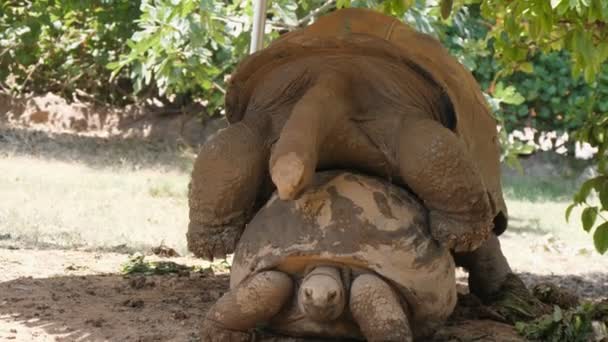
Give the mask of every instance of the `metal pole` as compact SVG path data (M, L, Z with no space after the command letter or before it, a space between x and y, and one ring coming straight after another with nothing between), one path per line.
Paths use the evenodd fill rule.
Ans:
M267 4L267 0L252 0L254 7L254 12L252 32L249 52L253 53L259 50L263 47L264 32L266 17Z

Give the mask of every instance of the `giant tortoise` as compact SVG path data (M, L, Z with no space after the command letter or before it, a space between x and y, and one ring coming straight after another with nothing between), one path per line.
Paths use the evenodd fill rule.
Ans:
M310 184L314 171L330 169L348 169L375 175L412 190L429 210L430 230L433 237L452 251L465 253L456 257L469 271L472 288L482 297L494 292L511 271L500 249L497 237L507 226L507 210L502 196L496 123L490 113L479 86L471 74L434 38L417 32L394 18L365 9L342 9L322 17L310 26L284 35L262 50L244 59L232 75L226 96L226 115L230 125L203 146L198 155L192 173L189 195L188 247L196 255L209 260L233 252L246 223L275 188L281 199L295 199Z
M202 330L203 341L249 341L252 328L261 327L289 336L346 338L373 341L410 341L415 337L428 335L450 315L456 304L455 266L450 251L433 240L428 229L428 212L411 193L380 179L346 172L333 171L316 174L311 186L295 201L282 201L275 194L247 226L238 244L231 269L230 290L208 311Z

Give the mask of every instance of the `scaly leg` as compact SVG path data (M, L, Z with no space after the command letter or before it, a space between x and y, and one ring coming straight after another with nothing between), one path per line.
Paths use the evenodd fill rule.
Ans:
M468 282L470 292L484 300L489 299L491 295L496 293L512 271L505 257L502 252L498 237L490 233L490 237L476 250L472 252L454 254L455 261L457 265L466 269L469 274Z
M195 162L189 187L189 215L190 219L187 236L189 249L197 256L210 260L214 258L225 258L226 254L233 252L247 220L251 214L266 174L270 148L263 137L266 127L265 120L262 116L256 124L244 121L232 125L221 131L202 147Z
M202 342L222 342L226 341L245 342L250 340L249 330L255 328L257 324L267 322L280 311L293 294L293 281L284 273L276 271L266 271L255 275L246 280L237 287L224 294L211 308L206 315L201 332Z
M476 251L465 253L455 253L454 258L457 265L466 269L469 273L468 283L470 292L477 296L485 303L502 315L509 321L513 323L533 319L551 311L550 307L538 300L517 275L513 273L501 249L498 237L491 233L489 238Z
M271 176L281 199L294 199L310 183L317 166L320 148L327 137L341 120L346 120L348 113L351 109L348 80L332 72L320 77L316 82L295 105L288 120L283 128L279 139L273 148L269 163Z
M371 274L364 274L355 278L351 286L350 303L350 309L353 317L367 341L373 342L380 341L397 341L402 342L413 341L413 337L407 316L397 296L391 287L379 277Z
M474 250L482 244L488 236L493 226L492 210L489 198L479 172L467 152L463 142L451 131L432 119L413 118L403 122L400 131L398 153L398 159L401 175L404 181L423 201L430 212L430 226L433 237L441 243L457 252Z

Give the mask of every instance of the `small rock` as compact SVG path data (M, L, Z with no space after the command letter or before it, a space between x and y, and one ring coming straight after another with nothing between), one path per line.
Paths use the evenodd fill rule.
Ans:
M161 245L156 247L152 248L152 253L153 253L158 256L163 257L179 257L180 255L172 248L168 247L164 245Z
M185 313L181 311L178 311L173 313L173 318L176 320L184 320L190 317Z
M124 306L126 306L134 308L142 308L144 305L144 301L140 299L132 300L134 299L128 299L121 304Z
M221 297L223 293L222 292L222 291L212 289L201 293L201 298L203 302L211 302L215 301Z
M131 287L132 288L137 289L141 289L145 287L146 285L146 279L147 278L139 276L141 277L136 277L132 278L129 280L129 284Z
M104 325L105 321L103 318L98 318L96 319L89 319L85 321L85 324L87 324L91 325L95 327L101 327Z
M17 330L15 329L10 329L9 332L15 334L17 333Z

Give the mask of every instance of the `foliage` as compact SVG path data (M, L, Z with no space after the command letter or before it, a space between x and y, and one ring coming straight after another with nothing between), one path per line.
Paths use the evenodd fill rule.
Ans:
M209 271L214 272L225 272L229 271L230 265L224 260L220 263L212 265L206 268L198 266L189 266L183 265L170 261L147 261L142 254L137 253L129 257L129 260L122 265L120 272L125 275L139 274L144 275L161 275L174 273L205 272Z
M491 37L495 38L495 48L502 63L507 67L506 72L519 69L530 69L528 60L531 52L541 51L545 52L566 50L571 53L572 63L572 71L575 76L582 74L587 82L592 82L598 74L603 63L608 59L608 2L600 0L562 0L540 1L516 0L506 2L501 0L478 0L481 4L483 16L493 21L492 28L489 33Z
M596 227L593 237L596 250L602 254L608 250L608 222L602 214L608 211L607 137L608 121L608 66L605 62L608 58L608 2L600 0L562 0L540 1L514 0L506 2L499 0L482 0L460 1L454 5L451 0L441 0L438 7L445 19L453 10L452 29L457 33L447 40L447 46L460 57L461 62L475 71L477 77L483 86L483 66L485 77L493 73L491 81L486 78L486 88L492 97L489 102L502 109L499 121L509 129L510 124L534 121L534 125L541 129L579 130L575 136L580 142L587 142L598 149L596 156L599 166L599 176L585 183L575 196L573 205L568 208L567 217L574 206L585 205L581 218L585 230L590 232L598 216L604 221ZM506 142L506 130L502 129L500 136L504 160L516 166L516 154L528 152L525 145L511 145ZM487 22L483 23L471 16L461 16L465 12L450 9L464 8L465 2L480 4L481 13ZM600 205L594 206L587 201L591 188L596 191L600 199ZM500 79L510 81L516 92L496 82ZM569 56L571 61L570 69L564 62L564 58ZM507 96L507 101L500 101L501 93ZM429 0L423 3L427 6L435 2ZM523 94L525 102L519 97L516 93ZM581 74L584 78L585 84L578 78ZM384 3L394 3L400 0L391 0ZM491 52L489 61L487 49Z
M591 341L593 332L592 323L595 319L600 324L605 324L608 319L608 306L604 303L593 304L589 303L585 303L575 308L563 311L559 306L554 306L553 313L545 315L528 323L524 323L520 322L516 324L516 328L521 335L530 340L556 342L578 342Z
M151 87L156 87L160 96L181 96L182 100L203 99L210 113L217 113L222 108L225 85L225 79L235 65L248 51L251 27L252 10L250 1L172 0L143 0L141 4L141 16L138 21L138 30L128 42L130 50L121 56L120 61L108 64L114 75L128 66L136 93ZM277 36L279 30L289 30L303 24L297 14L303 15L320 5L321 1L273 1L268 14L272 18L268 26L273 30L265 39L271 39Z
M519 105L503 106L504 118L509 121L510 127L516 127L524 124L536 128L540 131L548 131L555 130L563 132L571 132L582 127L588 113L593 112L608 113L608 64L604 64L598 77L592 84L588 84L581 78L571 78L571 68L567 62L568 54L562 51L561 53L537 54L530 60L533 67L533 77L523 72L517 72L504 79L514 85L519 93L525 95L525 104Z
M146 261L144 256L140 254L135 254L130 257L128 261L123 264L121 268L121 273L127 275L135 274L150 275L160 275L172 273L179 273L192 271L196 271L195 267L190 267L167 261L160 261L154 262L150 261Z
M608 6L608 2L599 0L558 0L529 2L525 0L502 1L498 0L483 0L480 7L483 15L490 23L485 39L488 47L494 51L490 60L483 60L483 54L474 55L473 62L487 71L477 68L475 74L483 86L483 75L495 74L490 82L486 79L485 85L490 93L496 97L496 81L500 79L513 85L525 98L525 102L503 104L500 119L508 129L523 123L541 130L558 130L567 131L578 130L574 137L581 142L586 142L597 148L598 176L586 182L574 197L573 203L566 211L567 219L573 207L580 205L586 207L580 215L584 231L591 232L599 216L602 222L595 228L593 239L597 251L603 254L608 250L608 222L604 214L608 211L608 171L607 167L608 127L608 62ZM513 161L513 154L508 151L514 146L504 143L504 129L501 133L501 142L507 153L503 152L507 161ZM601 202L594 206L587 200L594 189ZM469 20L467 27L475 29L476 25ZM569 56L571 65L564 63ZM478 33L484 29L477 26ZM585 82L579 78L582 73Z
M569 219L572 209L577 206L585 207L581 214L581 221L583 229L591 234L594 228L593 239L597 251L603 254L608 250L608 150L608 114L601 114L591 113L583 128L578 131L576 135L578 140L589 142L592 146L598 148L597 157L598 161L598 175L582 184L578 192L574 195L572 204L567 208L566 215L566 219ZM591 199L594 192L599 199L599 203L594 203ZM601 222L598 223L598 216Z
M502 98L502 90L508 89L512 97L523 100L509 101L502 101L496 110L507 132L524 127L532 127L541 132L553 131L562 132L571 132L581 127L589 111L608 112L608 65L603 66L596 81L590 84L580 77L573 77L569 53L565 51L544 53L538 50L531 50L525 63L520 64L514 69L500 62L500 51L496 50L495 39L489 35L492 24L481 16L481 8L477 5L462 6L452 14L451 22L443 25L442 41L461 62L471 70L483 89L494 98Z
M143 0L140 7L142 14L137 22L138 30L127 43L130 49L120 57L119 61L109 64L108 68L112 70L113 76L128 66L136 94L155 85L160 95L173 95L178 94L188 97L204 91L211 107L216 107L221 103L223 78L227 68L231 67L236 57L242 54L248 42L244 26L248 24L235 22L246 17L244 12L239 16L232 16L231 7L222 2L190 0L176 2L167 0Z
M134 21L139 15L138 2L127 0L102 0L80 1L74 0L54 1L48 0L26 1L9 0L0 3L0 89L19 93L31 91L37 92L52 91L61 94L67 98L72 98L75 92L93 94L98 100L113 102L122 94L130 92L130 88L121 89L118 82L109 83L110 73L105 66L117 59L119 54L126 50L126 41L135 31Z

